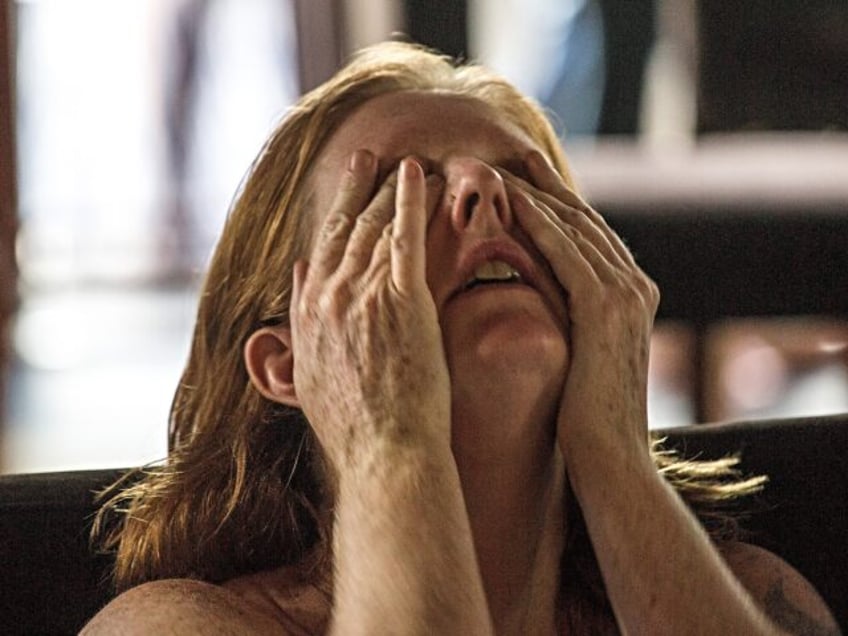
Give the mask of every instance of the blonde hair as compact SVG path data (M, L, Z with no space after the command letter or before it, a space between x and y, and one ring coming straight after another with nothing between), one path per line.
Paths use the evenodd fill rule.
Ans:
M293 263L304 252L307 228L304 216L306 183L313 164L335 130L358 106L379 95L408 90L435 91L475 98L496 106L500 112L537 142L568 182L572 179L558 138L541 109L502 78L476 65L458 66L447 58L409 44L385 43L364 50L329 81L301 98L287 114L261 150L233 204L204 283L188 362L174 397L170 416L169 455L166 464L139 472L114 486L96 521L95 532L105 549L117 551L114 578L119 590L158 578L189 577L218 582L243 574L287 564L299 564L306 577L328 565L331 506L320 449L302 412L264 399L249 381L242 357L243 344L262 325L287 324ZM657 451L658 466L692 501L712 502L757 488L758 483L718 484L732 472L732 464L681 463Z

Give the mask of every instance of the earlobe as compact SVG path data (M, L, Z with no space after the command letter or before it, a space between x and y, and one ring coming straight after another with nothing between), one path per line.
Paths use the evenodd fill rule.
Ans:
M291 332L288 327L275 326L273 327L264 327L251 334L244 346L244 359L247 371L253 385L263 396L272 401L300 408L300 404L296 394L293 369L294 359L291 347Z

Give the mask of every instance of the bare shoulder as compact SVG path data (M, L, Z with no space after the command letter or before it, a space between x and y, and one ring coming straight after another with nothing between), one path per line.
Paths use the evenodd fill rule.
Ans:
M122 593L98 613L82 630L82 636L96 636L100 634L139 636L149 634L177 635L202 633L219 635L242 634L289 634L288 630L272 617L233 592L219 586L199 581L184 579L174 579L149 582Z
M772 620L789 634L809 636L840 636L841 631L825 602L813 587L799 572L777 555L760 547L740 542L731 542L718 547L734 574Z

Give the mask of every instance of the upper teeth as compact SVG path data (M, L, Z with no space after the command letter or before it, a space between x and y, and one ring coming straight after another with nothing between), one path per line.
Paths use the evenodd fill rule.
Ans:
M466 286L478 281L488 281L492 280L507 281L516 281L520 280L521 276L513 267L502 261L498 260L486 262L480 265L475 269L474 274L466 283Z

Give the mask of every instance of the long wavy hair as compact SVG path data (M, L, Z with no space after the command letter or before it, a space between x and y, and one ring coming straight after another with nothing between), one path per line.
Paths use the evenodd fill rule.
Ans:
M330 80L302 97L285 115L256 158L233 203L203 285L188 362L175 393L169 419L169 454L166 463L137 471L111 488L95 522L94 535L101 548L116 552L114 580L119 591L152 579L189 577L217 583L239 575L295 563L307 579L329 565L332 504L320 448L302 412L265 399L251 384L242 358L246 338L263 325L288 324L293 262L304 254L308 232L306 191L311 168L332 134L357 107L377 96L406 90L435 91L475 98L491 104L537 142L569 184L573 181L555 131L541 108L503 79L480 66L456 64L448 58L413 45L391 42L365 49ZM664 451L654 450L657 466L681 492L722 533L729 531L728 518L715 512L722 502L758 488L761 481L735 479L732 460L711 463L681 462ZM586 572L587 589L601 585L585 531L577 523L569 538L566 557Z

